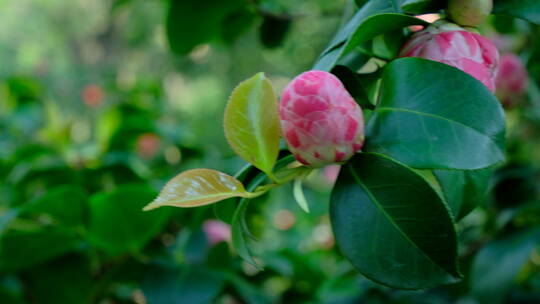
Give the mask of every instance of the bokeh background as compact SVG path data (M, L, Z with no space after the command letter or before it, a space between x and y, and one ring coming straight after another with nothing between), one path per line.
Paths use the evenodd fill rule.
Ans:
M511 163L500 171L492 186L495 190L484 207L477 210L461 223L464 269L469 276L460 284L424 291L396 291L376 284L360 276L335 248L327 213L328 199L337 168L328 168L312 174L305 186L312 213L306 214L295 203L288 185L251 203L249 220L258 240L251 245L264 271L258 270L238 258L230 247L228 225L217 220L213 207L193 209L164 208L146 213L141 211L166 181L187 168L206 167L233 174L246 164L229 149L222 130L222 116L229 94L237 83L263 70L274 83L278 94L290 79L310 67L336 31L357 9L353 1L297 0L228 1L102 0L0 0L0 303L426 303L475 303L484 299L506 300L521 303L540 300L540 252L536 243L537 229L521 231L522 227L538 227L540 220L537 191L539 92L533 79L524 108L509 113L509 130L516 143L510 145ZM539 56L538 28L524 22L499 17L485 27L490 34L503 27L505 36L497 36L514 52L524 51L531 73L540 71L540 65L533 59ZM503 239L474 262L488 242L499 237ZM502 267L490 275L490 264Z

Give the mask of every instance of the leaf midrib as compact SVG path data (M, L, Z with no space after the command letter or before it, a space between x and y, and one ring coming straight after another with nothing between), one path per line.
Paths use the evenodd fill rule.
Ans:
M438 267L444 272L449 273L447 269L443 267L436 262L429 256L412 240L408 237L405 233L395 222L390 215L386 212L382 206L374 196L369 189L360 179L352 167L352 165L349 165L348 168L354 180L366 193L366 194L377 208L387 219L403 237L406 240L423 255L431 262Z
M496 143L497 142L493 140L493 137L488 135L477 129L467 125L461 122L440 116L435 114L417 111L415 110L406 109L402 108L389 107L385 106L387 107L380 107L375 111L390 111L410 113L416 114L420 116L432 117L437 119L442 120L459 125L467 129L469 129L487 138L494 143Z
M155 205L167 205L172 203L176 203L179 204L182 202L186 203L187 202L191 202L200 200L204 200L209 198L226 197L245 197L247 194L247 192L222 192L224 193L206 195L196 198L180 200L169 200L163 203L158 203ZM197 205L199 206L203 206L204 204L202 205ZM209 203L204 203L207 204L211 204Z

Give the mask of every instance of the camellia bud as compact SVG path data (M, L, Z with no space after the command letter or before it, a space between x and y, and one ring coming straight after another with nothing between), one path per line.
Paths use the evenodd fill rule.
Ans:
M493 8L493 0L449 0L448 3L447 13L451 19L458 24L464 26L470 26L475 27L482 23L491 12Z
M495 79L499 62L499 53L493 42L479 34L468 31L454 24L443 21L437 21L424 30L416 33L410 39L403 47L399 55L401 57L418 57L436 61L447 64L462 70L479 80L492 92L495 90Z
M500 67L496 79L496 95L505 107L511 107L520 101L524 95L527 83L527 72L525 67L519 57L514 54L509 53L502 56L501 58Z
M330 73L322 71L308 71L298 76L288 84L283 93L280 104L279 112L283 133L289 148L298 161L308 166L319 167L333 163L342 163L349 159L355 152L361 149L364 141L364 124L362 110L347 91L339 79Z

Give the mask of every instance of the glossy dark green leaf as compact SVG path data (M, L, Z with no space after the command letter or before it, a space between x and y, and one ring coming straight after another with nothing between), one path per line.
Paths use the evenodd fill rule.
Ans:
M494 5L493 14L501 14L508 15L524 19L536 24L540 24L540 1L534 0L495 0Z
M389 1L370 1L360 7L360 8L346 25L340 29L322 53L315 64L314 69L325 70L330 71L338 61L342 54L344 46L359 26L363 23L365 19L376 14L383 13L392 13L401 12L397 10L393 0Z
M0 237L0 269L4 271L13 271L28 268L53 258L58 257L77 248L81 240L71 231L58 228L45 228L34 231L22 231L14 230L6 232Z
M408 38L407 33L403 29L399 29L376 37L373 39L372 48L372 54L377 57L383 59L391 60L397 57L402 47L406 42Z
M381 74L379 70L375 72L367 74L359 74L352 71L347 67L341 65L337 65L332 69L332 73L337 76L344 85L347 90L359 105L363 109L373 110L375 106L373 98L377 81L380 77Z
M152 189L145 185L125 185L109 193L98 193L91 198L90 205L90 212L88 234L90 241L97 247L112 255L118 255L126 253L136 253L152 238L162 229L168 218L169 210L163 208L143 213L142 209L147 203L156 197L157 193Z
M517 274L529 258L533 250L540 242L540 229L536 228L530 230L522 231L505 238L490 243L479 252L475 258L472 268L470 281L472 295L481 303L503 303L506 294L510 289Z
M462 218L476 207L483 203L486 198L490 180L494 170L493 168L484 168L486 169L468 171L458 170L434 170L433 173L440 185L447 203L451 211L453 216L456 221Z
M330 214L336 241L343 253L363 275L377 282L394 288L411 289L425 288L455 281L460 275L457 268L457 238L449 210L441 198L423 177L411 169L380 154L362 153L354 157L341 171L331 197Z
M385 67L383 75L379 99L376 109L367 125L365 151L385 154L414 168L433 169L456 169L471 170L484 168L504 161L505 124L503 111L498 101L482 83L462 71L444 64L419 58L403 58L394 61Z
M380 35L394 31L412 25L426 25L427 23L423 20L402 14L392 13L385 13L383 14L378 14L365 19L354 32L345 45L343 52L346 53L352 50L363 43Z
M238 0L229 1L213 0L202 1L190 0L169 0L170 4L167 15L166 22L166 30L171 50L176 53L182 55L189 53L193 48L202 43L210 41L219 36L224 21L229 15L242 7L244 1Z
M362 44L380 35L397 30L410 25L424 25L427 23L420 19L401 14L396 14L400 11L388 3L392 1L384 1L385 3L378 1L374 1L368 3L360 9L350 22L339 32L319 58L313 69L330 71L344 55L351 51Z

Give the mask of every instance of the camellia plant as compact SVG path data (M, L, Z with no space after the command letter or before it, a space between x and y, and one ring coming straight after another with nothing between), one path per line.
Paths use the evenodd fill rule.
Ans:
M259 268L248 244L252 237L246 221L246 211L251 200L285 183L294 182L294 196L302 208L309 213L309 205L302 193L302 180L317 168L333 164L343 165L332 192L329 213L337 245L344 256L366 277L380 284L401 289L421 289L459 281L463 278L459 268L457 223L485 198L490 178L496 166L505 160L505 119L501 104L494 95L500 59L496 46L473 26L479 26L492 11L526 18L526 1L436 1L422 0L388 1L357 1L359 9L346 25L341 28L315 63L313 69L293 78L278 99L269 78L259 73L239 84L230 96L224 117L224 131L231 148L249 164L234 176L209 169L195 169L183 172L167 183L157 198L144 208L149 210L165 206L195 207L213 204L218 217L232 225L232 242L238 254L248 262ZM444 14L448 17L431 24L413 16L430 13ZM410 26L420 26L424 29L412 34ZM504 71L511 69L505 58ZM513 90L511 83L504 91Z

